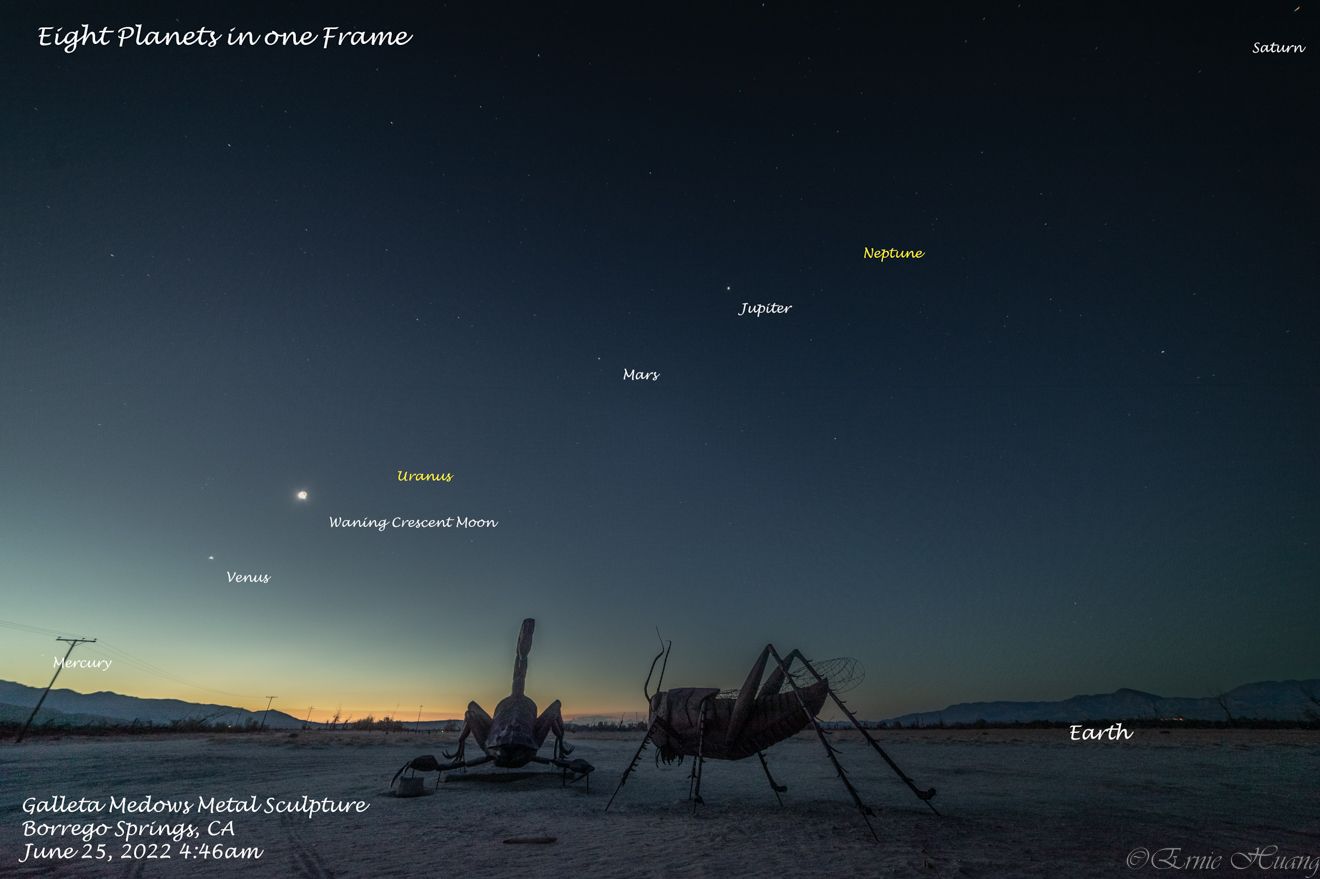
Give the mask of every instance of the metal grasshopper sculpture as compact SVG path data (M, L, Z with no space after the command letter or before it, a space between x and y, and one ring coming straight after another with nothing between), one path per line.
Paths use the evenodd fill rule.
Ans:
M524 693L528 659L532 644L535 619L523 620L517 644L511 694L499 702L492 717L475 701L469 702L455 753L443 752L449 763L442 763L429 754L409 761L395 773L391 788L405 770L443 773L450 770L471 767L491 762L502 768L520 768L530 763L553 765L564 771L566 780L575 781L587 777L595 768L583 759L566 759L573 749L564 742L564 729L560 703L557 699L538 715L535 703ZM466 741L470 735L483 752L483 756L470 760L465 758ZM537 752L551 733L555 739L553 758L540 756Z
M657 747L657 762L671 763L686 756L695 757L689 779L689 797L695 810L701 799L702 767L705 759L738 760L756 754L780 805L786 788L773 779L763 751L811 725L872 835L876 832L868 818L876 813L863 802L838 759L838 751L830 743L817 717L827 699L832 699L854 727L920 800L938 815L930 801L935 795L935 789L920 790L887 754L847 706L826 677L796 649L783 659L773 645L767 643L739 691L722 691L717 688L680 688L660 690L672 641L654 658L643 691L649 703L648 730L629 767L625 770L606 809L612 804L650 743ZM664 657L655 694L647 693L655 665ZM794 670L795 660L802 668Z

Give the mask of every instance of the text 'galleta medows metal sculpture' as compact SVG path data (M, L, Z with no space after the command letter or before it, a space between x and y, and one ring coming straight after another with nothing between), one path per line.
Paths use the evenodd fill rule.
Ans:
M391 787L405 770L441 772L491 763L500 768L519 768L533 762L558 767L564 771L566 780L575 781L587 777L595 768L583 759L565 759L573 749L564 742L564 729L560 703L557 699L538 715L536 705L524 692L528 659L532 643L535 619L523 620L517 644L511 694L498 702L493 717L474 701L467 708L456 752L442 752L450 762L442 763L429 755L413 759L396 772ZM470 735L484 753L476 759L465 759L465 745ZM551 732L555 737L554 757L541 757L537 752Z
M703 801L700 792L703 759L738 760L756 754L776 797L788 789L773 780L763 751L811 725L873 836L875 832L868 818L875 812L863 802L839 761L818 716L827 699L832 699L862 737L886 762L918 798L938 814L931 802L935 789L921 790L894 762L841 699L831 677L857 678L854 660L827 660L814 666L796 649L783 659L771 643L764 648L739 691L722 691L717 688L679 688L661 691L671 641L654 659L644 689L649 704L648 730L629 767L625 771L609 803L618 795L649 742L657 746L657 759L669 763L688 755L695 758L689 778L689 796L694 808ZM646 693L657 662L664 659L655 694ZM771 671L762 683L768 663Z

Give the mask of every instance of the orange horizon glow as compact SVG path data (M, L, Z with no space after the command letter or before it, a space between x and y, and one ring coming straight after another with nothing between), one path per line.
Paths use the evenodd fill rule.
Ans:
M406 706L361 708L333 705L326 707L306 704L308 700L296 699L302 705L288 705L293 701L276 697L269 709L308 723L328 723L339 713L338 723L348 723L370 717L377 721L387 717L407 723L434 723L463 720L467 703L457 706L446 705L436 708L422 707L419 721L416 705L410 711ZM148 700L174 700L199 705L213 704L261 715L268 709L265 700L226 698L221 690L198 693L182 693L177 690L153 686L148 682L141 687L119 689L112 686L102 687L89 686L86 680L67 680L61 675L55 681L54 690L67 690L84 695L100 692L109 692L125 697ZM635 706L627 709L609 708L589 708L564 712L564 720L572 722L579 718L623 718L628 722L646 717L645 706ZM15 681L29 687L44 689L51 678ZM498 699L488 704L478 699L487 711L494 712ZM538 709L544 706L538 702Z
M301 721L316 723L328 723L335 715L337 709L339 714L338 723L348 723L370 717L377 721L387 718L408 723L419 723L455 721L462 722L466 708L455 711L441 710L432 712L423 709L419 720L416 712L409 713L401 707L397 713L392 709L376 709L352 710L345 708L320 709L313 707L309 717L306 707L300 712L295 709L282 709L277 702L270 709L296 718ZM588 710L564 714L564 721L573 722L580 718L623 718L625 723L646 719L646 711L637 709L624 710L610 709ZM266 710L264 704L254 708L239 704L232 707L242 708L255 714L261 714Z

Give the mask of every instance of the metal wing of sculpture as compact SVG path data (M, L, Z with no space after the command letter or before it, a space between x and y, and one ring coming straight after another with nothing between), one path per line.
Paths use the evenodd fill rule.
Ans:
M836 657L823 660L811 660L811 665L820 675L828 681L831 689L835 694L842 695L856 689L864 682L866 673L865 668L860 661L852 657ZM789 675L798 687L808 686L814 680L805 668L790 669ZM737 697L742 688L720 690L718 695L719 699L732 699ZM781 694L793 691L786 678L780 689Z

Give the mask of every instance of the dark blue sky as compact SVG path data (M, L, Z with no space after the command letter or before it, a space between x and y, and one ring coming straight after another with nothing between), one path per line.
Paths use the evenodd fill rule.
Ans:
M1274 2L1215 17L1191 3L1127 14L1015 2L912 12L749 4L647 13L502 7L421 17L384 4L292 10L24 9L5 23L0 258L0 575L5 620L97 635L181 680L130 668L69 674L67 686L204 700L278 692L287 708L430 706L439 717L503 695L519 620L539 618L528 694L574 713L639 710L657 624L675 643L670 682L735 687L764 643L862 659L869 679L851 698L870 717L983 698L1048 698L1125 686L1195 696L1255 679L1315 676L1319 434L1314 56L1252 54L1253 41L1309 42L1312 13ZM38 49L35 28L84 22L166 29L407 29L417 36L401 48ZM447 517L495 517L494 531L332 530L328 517ZM50 639L10 632L0 644L0 676L37 684L50 669ZM863 260L864 246L924 249L922 261ZM396 469L453 472L453 483L399 484ZM738 318L742 302L793 304L788 315ZM270 584L228 583L226 571L270 574ZM623 381L627 368L662 373L657 382Z

